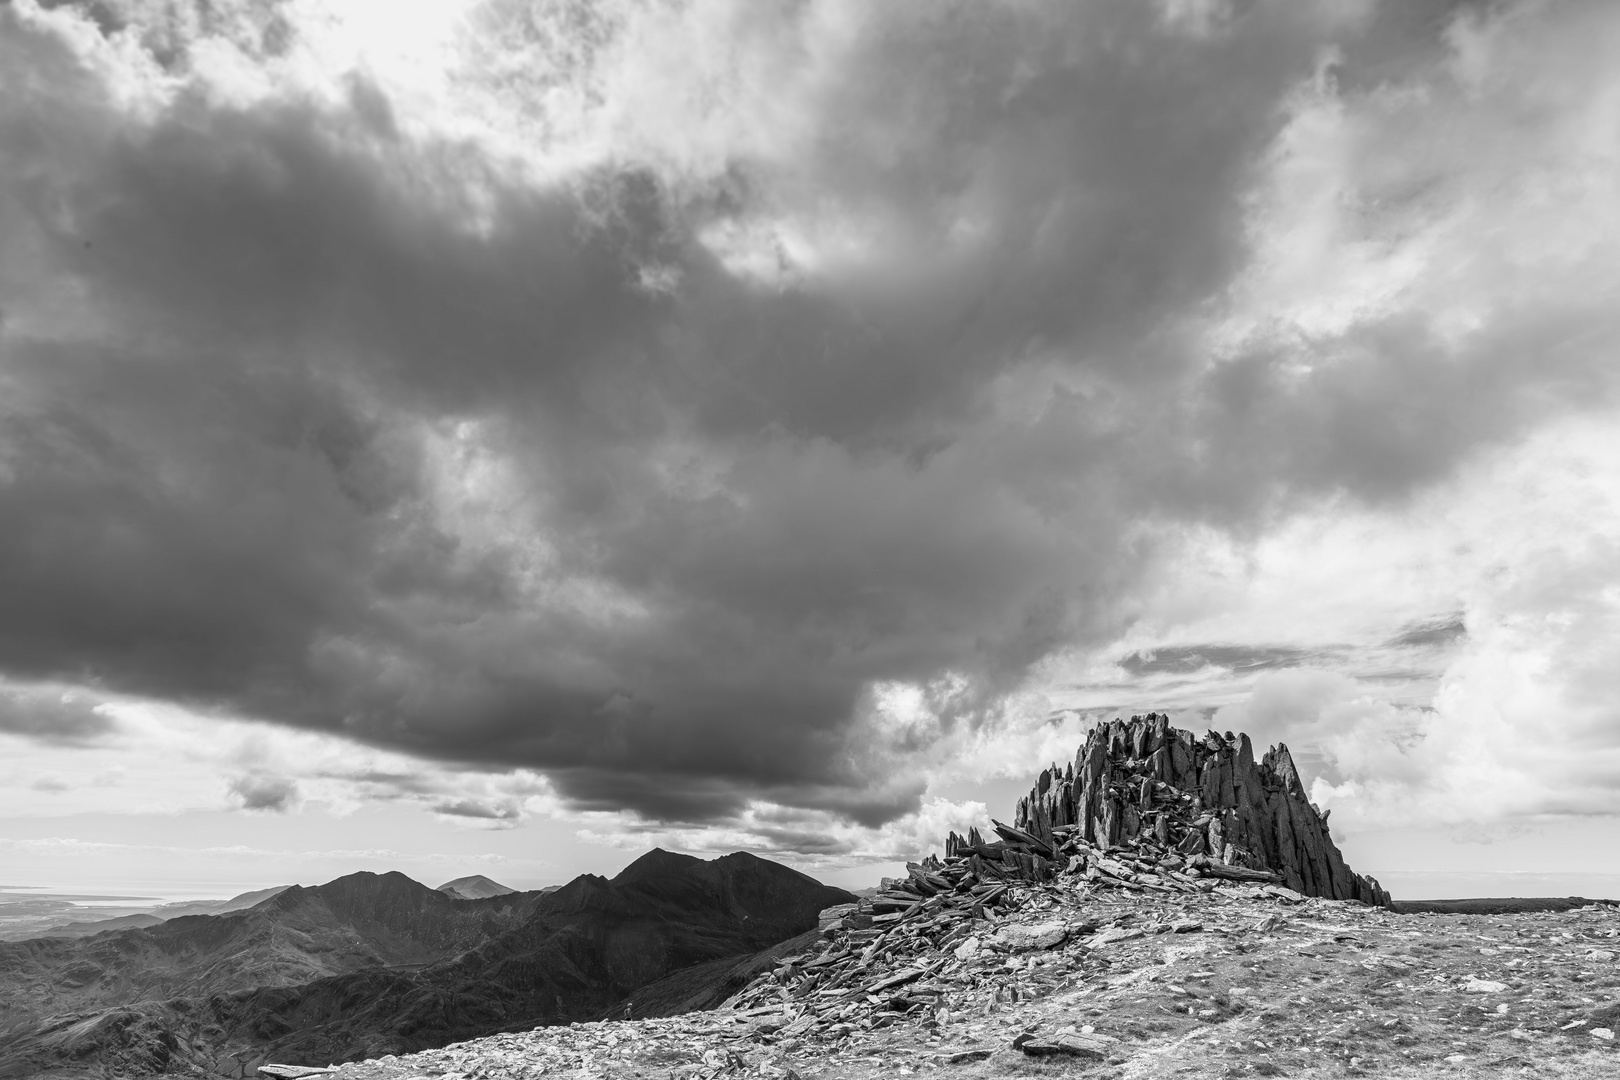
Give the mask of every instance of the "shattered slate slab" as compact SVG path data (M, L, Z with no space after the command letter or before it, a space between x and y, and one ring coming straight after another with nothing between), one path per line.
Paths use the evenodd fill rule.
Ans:
M1018 1044L1018 1048L1028 1057L1071 1057L1103 1061L1113 1051L1118 1040L1108 1036L1093 1034L1060 1033L1049 1037L1027 1039Z

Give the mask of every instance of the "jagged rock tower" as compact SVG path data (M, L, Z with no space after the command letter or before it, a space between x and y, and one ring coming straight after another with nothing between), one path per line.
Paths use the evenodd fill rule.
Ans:
M1196 734L1171 727L1163 713L1099 724L1090 731L1073 764L1042 771L1031 794L1018 802L1016 827L1051 842L1054 827L1103 848L1133 847L1147 838L1190 859L1203 854L1213 864L1277 872L1284 883L1301 894L1387 906L1390 898L1374 879L1352 873L1329 836L1326 819L1308 799L1287 746L1273 746L1257 765L1248 735Z

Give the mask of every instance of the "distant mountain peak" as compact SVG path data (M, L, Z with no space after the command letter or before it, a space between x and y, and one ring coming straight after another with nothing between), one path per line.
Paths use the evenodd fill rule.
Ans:
M482 899L516 893L516 891L482 875L468 875L445 883L437 887L437 891L458 899Z
M709 865L703 860L689 855L672 852L655 847L633 861L611 880L618 885L646 879L666 877L675 874L688 874L699 868Z
M383 872L357 871L314 886L291 886L277 893L258 906L258 910L289 912L310 905L319 905L334 911L369 912L392 906L417 907L424 903L443 902L446 896L397 871Z

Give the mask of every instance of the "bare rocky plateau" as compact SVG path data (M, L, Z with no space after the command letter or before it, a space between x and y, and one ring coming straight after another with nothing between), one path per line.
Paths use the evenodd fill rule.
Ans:
M1411 914L1236 882L1177 896L1062 882L1013 885L1000 909L898 921L875 934L831 925L818 945L784 959L752 985L765 1001L676 1017L579 1023L495 1036L410 1055L344 1064L329 1074L333 1080L582 1080L601 1077L694 1080L728 1077L768 1080L900 1077L1088 1076L1101 1078L1290 1076L1294 1077L1620 1077L1615 1035L1620 1028L1620 909L1608 904L1500 915ZM840 955L873 949L879 954L851 984L796 992L794 972L837 967Z

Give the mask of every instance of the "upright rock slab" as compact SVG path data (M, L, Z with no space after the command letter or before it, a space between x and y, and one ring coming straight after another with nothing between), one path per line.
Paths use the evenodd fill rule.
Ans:
M1202 736L1172 727L1163 713L1095 725L1070 765L1043 770L1030 794L1018 803L1014 827L1050 847L1054 828L1102 849L1131 847L1148 840L1228 877L1241 870L1273 872L1290 888L1306 895L1388 906L1389 896L1373 878L1352 873L1329 835L1326 819L1309 800L1286 744L1274 745L1257 763L1248 735L1210 732Z

